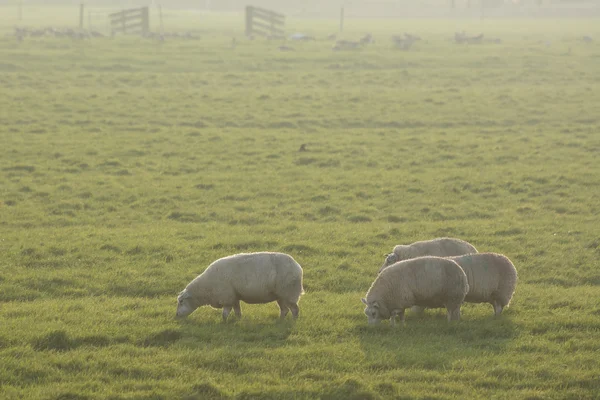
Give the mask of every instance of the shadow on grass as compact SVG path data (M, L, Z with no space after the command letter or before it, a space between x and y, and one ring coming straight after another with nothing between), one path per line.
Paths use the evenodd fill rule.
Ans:
M343 400L373 400L382 398L355 380L351 379L346 380L337 382L330 382L326 384L319 390L302 390L280 391L275 390L247 391L243 391L234 396L230 396L213 385L209 383L204 383L195 385L191 393L183 397L183 399L190 400L204 400L211 399L220 400L229 399L242 400L253 399L270 400L293 399L320 399Z
M506 315L498 318L488 317L478 319L448 323L445 316L432 310L428 310L424 316L408 316L405 326L398 325L394 328L385 322L378 326L370 326L366 324L355 328L368 362L367 368L375 372L400 369L413 368L428 370L444 370L452 366L453 361L467 357L472 354L487 353L501 353L518 335L518 329Z
M189 319L181 320L180 324L183 339L179 345L191 347L205 346L210 345L212 349L222 347L227 348L233 345L237 346L241 345L251 350L254 344L257 349L272 348L280 347L286 345L288 337L294 332L295 321L289 317L285 320L273 319L268 322L258 322L254 321L250 322L242 320L232 319L225 323L212 321L200 322Z
M55 330L32 340L32 345L35 350L40 351L56 351L61 352L73 350L83 346L86 347L105 347L118 344L129 343L142 347L167 347L178 341L182 336L181 332L170 329L152 333L143 338L132 338L125 336L120 336L112 337L105 335L94 335L78 337L73 337L63 330Z

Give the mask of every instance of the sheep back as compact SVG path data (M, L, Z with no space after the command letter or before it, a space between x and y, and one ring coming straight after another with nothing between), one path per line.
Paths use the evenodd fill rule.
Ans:
M384 269L377 277L371 286L366 297L367 303L378 302L380 309L380 313L383 318L389 318L392 312L398 309L403 310L412 306L434 307L442 307L451 308L460 306L469 288L466 275L457 263L452 260L439 257L426 256L398 262Z
M448 258L457 262L464 271L467 277L470 289L465 299L466 302L477 303L492 303L496 302L502 307L508 306L515 290L517 282L517 272L515 267L511 261L504 255L495 253L479 253L453 257Z
M400 245L394 246L394 253L401 257L401 260L425 256L433 256L444 257L455 256L473 253L478 253L475 247L466 241L456 238L443 237L430 240L415 242L406 246Z
M477 253L477 249L469 243L463 240L455 238L444 237L423 241L418 241L408 245L396 245L392 253L387 256L385 261L380 270L382 270L395 262L419 257L428 256L446 257L462 255L466 254Z

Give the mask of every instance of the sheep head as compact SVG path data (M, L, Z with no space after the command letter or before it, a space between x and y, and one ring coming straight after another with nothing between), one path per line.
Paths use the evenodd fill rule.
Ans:
M400 259L400 258L396 253L392 252L394 253L387 254L384 262L379 271L379 273L389 266L401 260Z
M380 309L379 305L376 301L369 303L365 298L361 298L362 303L366 305L364 312L368 319L368 323L371 325L379 324L383 318L380 313Z
M177 301L178 301L176 315L179 319L185 317L192 313L198 306L194 300L191 294L184 289L178 296Z

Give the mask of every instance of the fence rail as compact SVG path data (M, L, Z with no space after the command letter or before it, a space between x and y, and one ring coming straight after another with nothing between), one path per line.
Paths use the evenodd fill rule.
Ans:
M283 38L285 34L284 29L285 19L285 15L261 8L252 6L246 6L246 35L249 36L257 34L262 36L274 38Z
M146 35L149 31L149 7L143 7L141 8L124 10L119 12L109 14L109 18L111 27L111 35L115 35L116 33L129 34L139 34Z

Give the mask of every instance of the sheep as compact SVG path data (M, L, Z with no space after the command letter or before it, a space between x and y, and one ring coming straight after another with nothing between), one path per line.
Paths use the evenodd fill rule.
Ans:
M420 241L407 245L398 245L394 247L393 252L387 255L384 263L379 270L379 273L388 266L399 261L424 256L434 256L443 257L456 256L478 252L474 246L467 242L460 239L443 237L425 241Z
M236 317L241 318L240 300L250 304L261 304L277 301L280 309L280 318L284 319L290 309L295 320L299 313L298 300L304 292L302 283L303 271L301 267L290 255L272 252L258 252L256 253L243 253L221 258L211 263L207 269L188 284L184 290L178 295L178 302L176 316L180 318L187 316L200 306L209 305L214 308L222 308L222 318L225 323L233 307Z
M469 292L465 298L465 302L474 303L490 303L493 307L495 316L500 315L503 309L508 306L514 293L517 282L517 272L515 267L511 261L504 255L495 253L480 253L451 257L447 258L454 261L464 270L467 277L469 285Z
M469 291L465 297L464 301L471 303L490 303L493 307L495 316L500 315L504 308L508 306L516 288L517 280L517 271L513 264L506 256L495 253L478 253L446 258L456 262L463 270L466 274L469 286ZM418 313L422 312L423 308L417 307L413 307L412 311Z
M393 327L397 316L399 316L403 326L405 309L412 306L433 307L446 307L448 321L460 320L460 307L469 289L467 278L465 273L455 261L439 257L426 256L398 262L384 269L377 277L362 301L366 306L365 311L369 324L377 324L383 319L389 318Z

